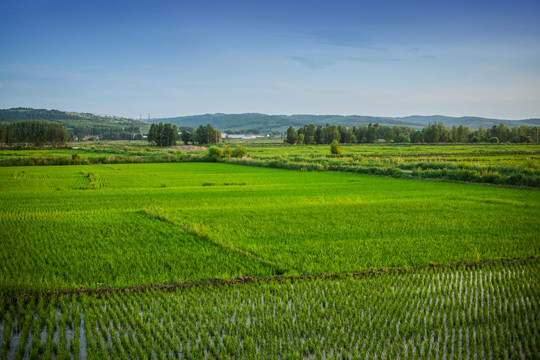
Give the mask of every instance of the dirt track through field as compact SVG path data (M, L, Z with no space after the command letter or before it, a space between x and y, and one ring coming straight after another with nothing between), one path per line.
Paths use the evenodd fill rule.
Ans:
M114 292L120 293L152 290L171 291L183 288L224 286L250 283L279 282L292 282L305 280L322 279L340 279L350 277L360 277L373 276L387 274L396 274L416 272L424 270L436 271L442 269L481 267L493 264L506 264L519 262L538 261L540 258L532 256L525 258L518 258L491 260L476 262L464 262L449 264L431 264L422 266L407 268L402 267L398 268L384 268L364 270L348 273L326 274L298 275L284 276L281 275L267 278L259 278L246 276L242 276L228 280L213 278L205 279L201 279L191 282L186 282L174 284L154 284L120 288L106 287L94 289L81 288L72 290L58 290L47 294L57 296L69 294L100 294Z

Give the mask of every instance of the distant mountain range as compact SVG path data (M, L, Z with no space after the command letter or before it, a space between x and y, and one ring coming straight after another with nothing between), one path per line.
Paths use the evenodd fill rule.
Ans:
M463 125L475 130L482 126L486 128L502 123L511 128L524 125L529 126L540 126L540 118L519 120L513 120L493 119L477 117L453 117L436 115L430 116L383 117L352 115L348 116L336 115L310 115L306 114L296 115L269 115L257 113L229 114L216 113L200 115L150 119L151 122L168 122L181 127L197 127L209 123L221 130L257 130L262 132L279 131L284 131L291 125L296 128L308 124L325 126L325 124L351 126L357 126L372 123L378 123L385 126L405 126L413 128L422 128L431 123L442 122L448 127Z
M540 118L517 120L492 119L477 117L452 117L436 115L430 116L380 117L353 115L348 116L336 115L311 115L307 114L289 115L271 115L256 113L230 114L217 113L200 115L149 119L153 123L168 122L181 127L196 127L210 123L215 127L223 131L228 130L238 131L242 130L251 131L269 132L278 131L283 132L291 125L296 128L310 124L325 126L325 124L342 125L349 127L372 123L378 123L385 126L405 126L413 128L422 128L430 123L443 122L447 127L463 125L477 130L480 126L488 128L502 123L511 128L524 125L529 126L540 126ZM25 120L43 120L63 123L69 129L87 127L121 127L142 126L144 131L148 131L149 124L138 120L121 117L102 116L86 113L67 112L55 110L24 108L14 108L12 109L0 109L0 123L7 123Z

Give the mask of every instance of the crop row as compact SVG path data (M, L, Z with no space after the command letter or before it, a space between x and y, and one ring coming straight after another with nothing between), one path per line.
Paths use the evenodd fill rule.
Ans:
M385 273L373 276L276 281L227 286L178 289L172 292L151 290L131 293L112 292L92 295L80 294L66 295L46 301L42 298L12 303L4 302L0 308L0 358L56 358L60 359L149 358L312 358L471 359L538 358L540 346L540 263L536 260L515 263L427 270L404 273Z

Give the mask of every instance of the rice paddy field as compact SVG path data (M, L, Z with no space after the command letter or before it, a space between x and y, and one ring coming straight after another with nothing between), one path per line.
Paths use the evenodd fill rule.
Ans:
M508 264L492 264L479 267L461 267L396 274L387 273L375 276L345 277L338 279L303 279L299 281L280 281L258 282L231 286L185 288L171 291L110 292L92 295L84 294L63 295L50 301L34 299L26 303L20 302L1 309L3 317L1 338L3 358L118 359L152 358L275 359L325 358L366 359L376 358L399 359L532 359L540 357L539 348L539 262L515 262Z
M344 171L309 172L227 164L190 162L182 163L110 164L55 166L0 166L0 359L31 358L87 359L184 358L317 358L451 359L456 358L539 358L539 314L540 193L536 190L374 176ZM491 162L512 162L514 158L495 153ZM448 149L447 160L456 159Z

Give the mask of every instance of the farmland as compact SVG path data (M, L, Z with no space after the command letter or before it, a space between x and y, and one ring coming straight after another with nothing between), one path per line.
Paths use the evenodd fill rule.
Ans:
M43 300L17 303L0 309L3 321L2 357L98 359L155 358L390 358L412 359L427 358L451 359L464 358L539 358L539 263L535 261L444 269L434 269L408 273L328 279L306 279L299 281L276 281L216 287L196 287L171 291L150 290L131 293L77 294L61 296L49 302Z
M3 264L2 285L40 289L112 286L127 286L214 277L259 276L286 273L294 274L353 271L378 267L418 266L433 263L487 260L537 255L540 249L537 239L540 195L537 191L506 189L433 182L424 182L338 173L308 173L207 163L168 163L164 164L123 164L111 166L25 167L1 168L1 237L5 239L0 258Z
M347 168L365 167L416 169L430 163L509 167L535 177L538 170L538 146L464 147L370 147L345 147L343 156L331 157L321 154L291 154L302 147L249 147L249 159L212 162L202 155L115 146L76 151L82 160L93 157L99 162L89 165L0 167L0 358L14 358L333 358L538 358L540 193L530 187L521 189L361 174ZM1 159L23 156L73 159L74 150L65 149L53 154L40 150L4 153ZM111 156L125 157L166 156L166 163L118 163L99 161ZM277 160L300 172L261 166ZM233 165L245 161L259 161L255 166ZM301 168L319 164L317 172Z
M342 155L328 155L328 146L281 146L277 145L265 146L255 143L247 148L247 159L237 159L226 156L220 159L209 156L207 151L197 150L184 151L177 149L153 149L138 142L112 142L105 144L85 144L73 148L52 150L8 150L0 152L0 166L69 165L184 162L221 162L262 167L268 167L307 171L335 171L420 179L436 179L451 181L496 184L496 185L540 188L540 150L537 145L483 144L440 145L360 145L344 146ZM222 145L222 150L227 150L226 145Z

